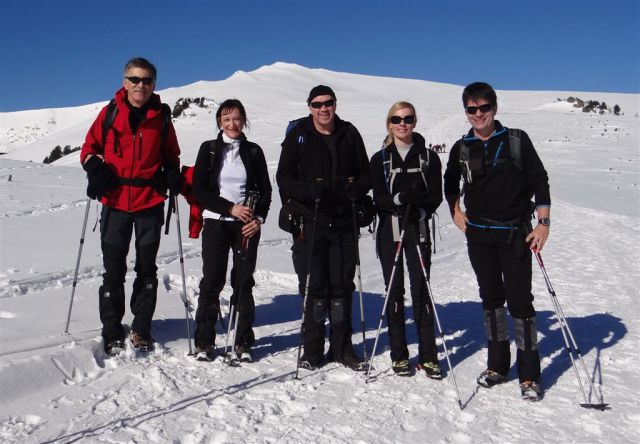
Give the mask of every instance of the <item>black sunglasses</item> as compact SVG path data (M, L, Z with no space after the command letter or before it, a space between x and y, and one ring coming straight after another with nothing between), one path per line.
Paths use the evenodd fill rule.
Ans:
M333 107L335 104L335 99L331 99L323 102L310 102L309 106L310 106L315 109L320 109L324 106L328 108Z
M415 121L415 116L413 115L408 115L403 117L397 116L391 116L390 118L390 122L394 124L400 124L403 120L405 124L410 125L414 123Z
M479 109L482 113L486 113L488 112L493 108L493 104L482 104L484 105L476 106L469 106L465 107L466 112L471 115L474 115Z
M154 81L154 79L150 77L142 77L133 76L129 77L125 77L127 80L136 85L140 83L141 82L145 85L151 85Z

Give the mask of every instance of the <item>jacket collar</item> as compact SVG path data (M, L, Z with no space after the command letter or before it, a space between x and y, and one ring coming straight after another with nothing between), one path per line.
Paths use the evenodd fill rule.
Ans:
M334 131L335 132L331 133L337 137L341 137L345 133L346 133L351 125L350 123L339 118L337 114L334 117ZM315 128L313 122L313 118L310 113L303 122L303 127L306 132L317 135L318 133Z
M422 135L416 132L412 133L413 144L406 157L405 162L409 159L426 151L425 139ZM397 148L394 143L393 143L384 148L390 156L393 152L397 152Z
M498 120L495 120L495 125L496 127L494 131L490 136L488 140L500 136L509 130L503 126ZM467 134L462 138L466 142L471 142L477 140L482 140L476 137L472 127Z
M146 117L151 118L161 113L161 102L160 97L157 93L152 93L147 104L147 112ZM126 94L126 90L122 86L115 94L115 101L118 108L119 112L126 112L127 116L129 113L129 108L127 104Z

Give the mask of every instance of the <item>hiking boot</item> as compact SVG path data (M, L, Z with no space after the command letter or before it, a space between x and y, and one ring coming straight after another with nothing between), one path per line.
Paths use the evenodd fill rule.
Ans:
M132 330L130 334L131 341L136 351L145 351L143 352L150 351L153 347L153 342L151 338L142 335L136 331Z
M486 388L490 388L496 385L501 384L507 381L506 377L490 369L487 369L480 374L477 379L477 383L481 386Z
M302 368L308 370L315 370L321 367L322 365L322 358L318 359L310 358L304 355L299 359L298 364L299 368Z
M249 347L240 346L236 346L236 357L238 361L243 362L249 363L254 361L253 360L252 355Z
M409 365L409 361L405 359L405 360L392 361L392 368L395 374L399 376L410 376L411 374L410 366Z
M111 356L115 356L117 355L125 349L124 341L120 339L116 339L118 340L113 340L109 342L105 342L104 348L107 355Z
M342 360L340 361L342 365L354 371L367 371L367 366L365 360L354 354L352 355L347 355L343 356Z
M214 345L208 345L204 346L196 346L194 354L196 360L201 361L207 361L209 362L215 360L215 349Z
M520 384L521 395L522 399L532 401L538 401L542 399L543 395L543 391L541 387L538 382L527 380Z
M418 363L417 369L425 372L427 377L431 379L442 379L442 372L440 367L438 363L429 361L426 361L422 363Z

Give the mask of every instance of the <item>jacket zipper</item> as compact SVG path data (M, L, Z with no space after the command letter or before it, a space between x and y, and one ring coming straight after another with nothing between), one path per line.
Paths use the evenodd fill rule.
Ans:
M137 139L135 131L133 134L133 148L131 164L131 169L129 177L131 179L133 179L133 174L135 162L136 141ZM130 184L128 187L128 212L131 212L131 190L132 186Z
M139 133L139 156L138 158L141 162L142 158L142 146L143 134L141 130Z

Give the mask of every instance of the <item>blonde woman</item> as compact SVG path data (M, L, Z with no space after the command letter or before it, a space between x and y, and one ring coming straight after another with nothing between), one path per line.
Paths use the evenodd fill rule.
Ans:
M376 245L386 284L388 287L401 227L405 228L402 251L389 292L389 298L386 311L391 349L392 368L397 375L408 376L412 375L405 329L403 255L409 276L413 313L418 334L419 347L417 369L424 370L428 377L439 380L442 376L438 362L434 331L434 321L430 298L416 246L420 247L428 276L430 265L430 239L428 221L442 201L441 163L437 154L426 147L424 138L414 131L417 121L417 114L413 105L407 102L397 102L389 110L386 120L387 135L383 148L371 158L371 173L373 188L373 196L380 218L376 236Z

